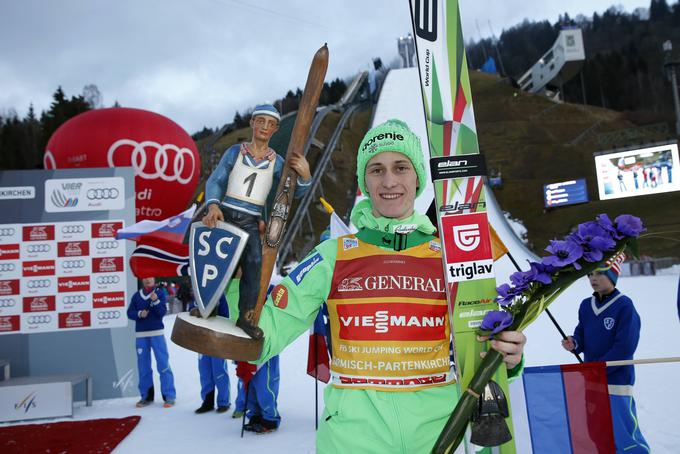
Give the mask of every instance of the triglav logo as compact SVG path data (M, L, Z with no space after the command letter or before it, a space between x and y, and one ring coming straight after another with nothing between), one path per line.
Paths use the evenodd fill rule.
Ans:
M173 144L160 144L150 140L139 142L128 139L120 139L112 144L107 153L108 166L113 167L131 165L135 170L135 175L145 179L161 179L168 182L176 181L181 184L187 184L192 178L196 170L196 163L192 151L186 147L180 148ZM174 156L170 152L174 152Z
M469 224L465 225L453 226L453 239L459 249L468 252L472 251L478 247L480 243L480 230L478 224Z
M15 410L19 410L23 409L25 414L32 408L36 408L37 406L35 392L30 392L24 399L19 402L14 404Z

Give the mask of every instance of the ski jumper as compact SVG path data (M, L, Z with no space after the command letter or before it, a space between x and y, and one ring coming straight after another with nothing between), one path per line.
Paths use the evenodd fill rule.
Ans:
M584 353L586 362L595 361L631 360L638 345L641 326L640 318L630 298L616 290L602 298L596 293L581 302L578 315L579 320L573 336L576 346L575 353ZM639 428L635 402L633 395L633 385L635 381L634 365L625 366L607 367L611 411L617 453L650 453L649 447Z
M127 312L128 318L135 321L137 362L139 378L139 390L142 400L154 401L154 391L151 358L151 351L156 359L157 370L160 376L161 391L163 400L174 400L176 396L173 374L169 364L169 356L164 333L163 317L166 312L166 300L164 294L156 288L148 291L142 288L132 296ZM148 316L141 318L139 313L144 310L149 310ZM151 301L151 294L154 290L158 297L155 301Z
M269 203L274 198L285 160L277 154L273 152L274 160L265 159L257 160L248 152L245 144L234 144L224 153L219 163L206 182L206 205L219 204L224 216L224 220L246 231L249 237L239 262L243 271L239 289L240 297L239 307L242 314L255 307L259 291L262 251L258 223ZM305 181L298 177L293 197L300 198L309 190L311 180Z
M264 307L259 323L265 334L261 363L267 361L309 329L324 301L328 301L332 341L331 384L324 389L324 408L317 435L317 453L361 452L366 453L400 453L429 452L458 400L458 391L449 357L450 325L445 295L440 242L431 235L436 229L425 215L415 214L403 220L374 217L370 210L356 206L351 220L360 229L358 233L324 241L273 290ZM394 233L397 226L408 226L415 230L408 234ZM521 364L508 373L514 377L523 369ZM404 245L403 250L395 251L393 244Z

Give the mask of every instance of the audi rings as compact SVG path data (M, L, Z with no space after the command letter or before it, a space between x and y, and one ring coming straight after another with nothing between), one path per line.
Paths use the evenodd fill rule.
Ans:
M107 275L103 276L97 276L96 280L97 284L103 285L108 284L116 284L120 282L120 277L115 275Z
M51 281L48 279L37 279L35 280L29 280L27 283L27 288L32 289L47 288L51 286Z
M61 230L63 234L71 234L84 233L85 229L85 225L66 225L62 226Z
M130 164L135 170L135 175L145 179L161 179L168 182L176 181L180 184L187 184L193 177L197 169L194 154L189 148L184 147L180 148L173 144L166 144L162 145L153 141L138 142L130 139L120 139L111 145L107 153L108 167L124 166L127 162L119 159L114 160L117 150L122 147L132 147L132 151L128 153L123 152L129 159ZM155 150L153 157L153 172L147 172L147 149ZM171 166L168 151L175 151ZM185 174L190 164L191 170Z
M45 324L51 322L52 318L53 317L49 314L43 314L39 315L31 315L27 317L27 322L30 324Z
M0 308L10 308L15 306L16 305L16 301L12 298L0 298Z
M89 189L87 192L87 198L91 200L114 199L119 196L119 190L115 188L97 188L95 189Z
M0 272L10 272L15 270L16 269L16 265L13 263L4 263L0 264Z
M111 241L101 241L96 244L96 248L100 250L107 249L114 249L118 248L119 244L118 240L115 240Z
M11 236L15 234L16 232L16 230L14 228L10 227L3 227L1 228L0 229L0 236Z
M84 259L74 259L72 260L66 260L62 262L62 268L65 269L77 269L84 268L86 264Z
M98 312L97 317L100 320L109 320L118 319L122 316L121 315L120 311L102 311Z
M48 252L52 249L50 244L32 244L27 246L27 252L30 253L39 253Z
M62 299L63 304L80 304L85 303L87 299L85 295L71 295L63 298L63 301Z

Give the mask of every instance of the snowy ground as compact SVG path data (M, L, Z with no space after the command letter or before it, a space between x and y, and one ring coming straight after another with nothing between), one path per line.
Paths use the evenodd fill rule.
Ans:
M265 435L246 434L240 439L240 420L231 419L231 412L220 415L212 413L196 415L192 412L200 403L196 354L169 342L171 364L174 371L178 395L177 406L166 410L158 403L143 409L136 409L132 398L95 401L91 408L78 403L74 413L74 420L142 415L140 423L116 450L116 454L146 452L183 453L193 450L238 453L251 452L255 449L265 452L314 453L314 381L305 374L307 351L307 338L303 335L281 355L281 388L279 404L283 420L278 432ZM636 358L680 356L680 348L674 334L678 332L679 324L676 301L678 278L677 273L652 277L629 277L620 279L619 288L633 298L641 315L643 327ZM680 363L637 365L637 383L635 389L641 428L655 453L675 453L680 443L680 433L675 415L680 407L680 396L673 388L680 377ZM574 358L560 347L559 335L546 316L542 316L527 331L528 342L526 350L527 365L542 365L574 362ZM591 292L587 281L583 279L566 292L550 309L568 334L576 324L578 302ZM169 339L175 316L166 316L166 334ZM235 395L234 371L232 367L232 403Z

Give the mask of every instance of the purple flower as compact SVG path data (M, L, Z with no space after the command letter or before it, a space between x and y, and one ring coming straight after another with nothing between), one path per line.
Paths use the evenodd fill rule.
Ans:
M493 310L486 313L479 328L485 331L490 331L489 338L508 327L513 322L513 317L511 313L504 311L497 311Z
M615 227L613 223L608 216L609 215L602 213L604 214L599 214L596 218L596 223L608 233L612 238L617 239L617 232Z
M516 288L512 287L508 284L503 284L497 288L498 296L496 300L500 305L504 307L510 305L513 301L521 292L518 292Z
M546 285L552 283L552 273L557 270L555 267L538 262L530 262L531 271L529 271L532 275L532 281L539 282Z
M604 229L601 225L596 222L590 221L579 225L576 233L572 234L572 238L576 240L584 249L583 258L589 262L598 262L602 260L603 255L603 251L611 250L615 247L616 243L611 237L609 232Z
M620 236L620 238L627 237L637 237L642 232L646 230L643 225L641 220L637 217L630 215L621 215L615 218L615 225L617 232Z
M568 240L564 241L556 240L552 240L550 245L545 250L553 255L542 258L542 264L549 265L559 268L572 264L577 270L582 267L576 261L583 256L583 248L578 244L573 241Z
M525 291L533 281L533 275L530 270L525 272L519 271L510 275L510 280L518 293Z

